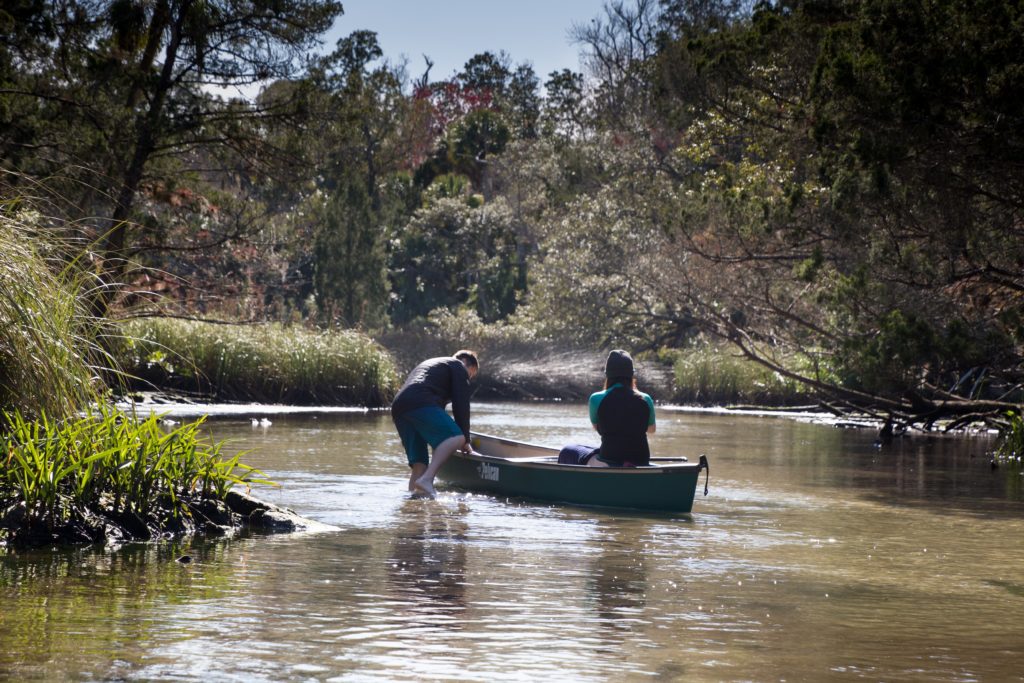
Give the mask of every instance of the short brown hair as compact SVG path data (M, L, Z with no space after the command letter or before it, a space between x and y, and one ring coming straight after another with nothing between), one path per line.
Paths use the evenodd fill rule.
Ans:
M456 352L453 357L461 361L469 367L473 367L479 369L479 363L477 355L474 351L462 349Z

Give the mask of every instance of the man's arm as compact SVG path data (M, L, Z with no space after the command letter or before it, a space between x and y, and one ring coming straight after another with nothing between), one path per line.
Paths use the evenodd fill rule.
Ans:
M468 444L470 433L470 404L469 379L468 372L460 361L456 361L457 365L452 363L451 368L452 411L454 420L463 432Z

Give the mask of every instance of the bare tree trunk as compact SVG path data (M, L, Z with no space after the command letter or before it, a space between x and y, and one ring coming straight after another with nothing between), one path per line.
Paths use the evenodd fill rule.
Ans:
M152 61L156 51L154 46L162 30L162 24L171 19L171 31L166 48L159 80L148 109L137 119L134 151L130 162L125 172L110 221L111 226L105 236L101 248L103 286L98 288L92 304L93 313L99 317L106 315L115 292L127 269L127 242L128 222L144 175L145 167L154 150L167 96L173 85L174 72L183 35L183 24L193 0L183 0L176 16L169 17L166 3L162 3L155 12L148 39L153 42L147 45L142 66L146 67L146 60ZM142 93L137 90L130 96L136 100Z

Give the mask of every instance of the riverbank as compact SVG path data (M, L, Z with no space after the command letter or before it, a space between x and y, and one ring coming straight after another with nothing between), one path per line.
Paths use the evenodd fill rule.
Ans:
M483 368L477 379L478 387L474 395L475 399L516 401L527 400L558 400L562 401L583 400L603 387L606 352L562 351L543 355L482 357ZM674 392L674 381L671 367L664 364L636 359L637 387L659 401L671 400Z
M258 470L239 461L242 454L224 455L225 442L211 442L202 428L206 416L182 423L152 413L143 418L133 407L123 410L101 405L84 415L57 420L42 416L30 420L17 412L4 413L0 429L0 452L7 454L0 465L0 543L14 547L83 543L88 544L167 539L195 534L220 535L249 527L291 530L313 525L292 513L241 494L238 488L254 485L277 486Z
M527 328L490 324L466 316L440 315L418 326L386 331L372 337L350 330L316 330L297 325L227 325L163 318L145 318L121 325L115 357L130 391L161 390L207 402L255 402L298 405L386 406L408 372L425 358L449 355L461 347L476 350L482 362L474 398L492 400L580 400L602 387L607 349L589 348L534 336ZM765 406L806 405L815 401L803 388L722 346L707 345L634 354L638 386L657 401L712 406L743 404Z
M482 371L475 382L473 400L500 401L566 401L585 400L592 393L601 389L604 379L605 354L600 352L561 351L543 355L481 357ZM320 404L315 402L283 403L243 399L236 402L222 402L213 392L182 391L176 387L154 382L148 384L149 389L130 391L121 399L125 408L133 403L151 412L159 412L162 406L179 408L186 405L211 406L214 411L226 410L236 414L258 413L273 405L273 412L288 411L308 412L308 407L320 411L362 411L373 408L387 408L387 405L338 405L328 402ZM660 402L671 401L675 392L672 366L664 363L636 360L638 387ZM400 373L407 373L420 361L433 354L410 356L406 359L395 359Z
M398 380L391 356L376 341L355 330L317 330L298 325L264 324L219 324L194 320L153 317L134 320L119 325L119 338L113 349L114 362L121 371L118 381L131 391L158 389L215 401L256 401L272 403L357 405L373 407L389 404Z
M52 526L33 523L22 500L0 510L0 547L23 548L82 544L119 545L123 543L172 540L195 535L214 537L226 536L249 530L278 533L331 531L336 528L300 516L295 511L266 502L247 494L232 490L228 492L223 500L191 496L181 497L173 504L166 498L157 498L146 513L118 510L108 500L96 506L71 505L67 518Z
M429 319L422 329L393 330L375 339L391 355L400 379L424 358L449 355L459 348L471 348L478 352L481 362L474 398L492 400L581 400L602 388L608 349L590 348L535 336L531 331L520 326L481 323L475 316L440 314ZM754 405L766 407L801 406L815 403L815 399L794 381L783 378L754 362L738 356L732 348L709 344L677 349L662 349L657 352L633 352L638 388L659 402L707 406Z

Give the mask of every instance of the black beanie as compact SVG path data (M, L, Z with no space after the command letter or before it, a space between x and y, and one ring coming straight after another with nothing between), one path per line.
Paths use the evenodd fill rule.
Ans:
M632 378L634 372L633 361L629 353L623 350L612 350L607 357L605 372L607 378Z

